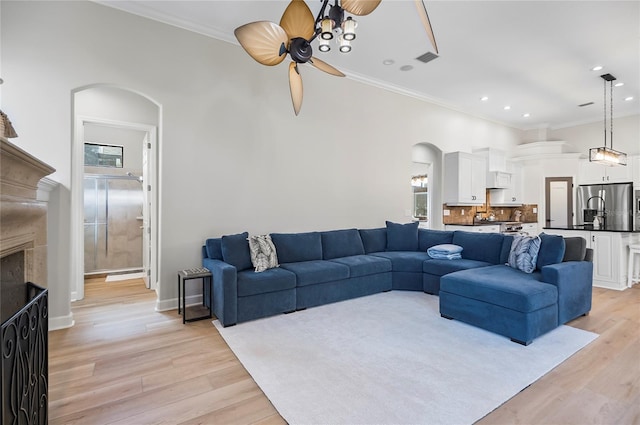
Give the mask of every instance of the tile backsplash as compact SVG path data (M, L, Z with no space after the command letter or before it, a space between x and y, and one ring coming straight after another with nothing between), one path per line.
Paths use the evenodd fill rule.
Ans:
M481 219L487 219L493 213L496 221L516 221L516 211L521 211L520 222L538 222L538 217L537 210L538 204L526 204L516 207L492 207L485 204L481 206L447 206L445 203L442 210L448 210L450 215L443 215L443 224L463 224L470 225L474 223L474 216L479 215ZM490 204L490 194L487 190L487 200Z

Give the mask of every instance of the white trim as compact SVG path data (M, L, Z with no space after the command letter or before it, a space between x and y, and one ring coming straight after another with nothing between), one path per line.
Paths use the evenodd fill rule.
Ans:
M73 314L71 313L65 316L53 317L50 316L48 319L48 330L51 331L68 328L74 326Z
M157 300L155 310L159 312L169 311L178 309L178 298L171 298L173 299L161 300ZM198 305L202 305L202 294L198 294L196 295L191 295L186 297L186 307Z

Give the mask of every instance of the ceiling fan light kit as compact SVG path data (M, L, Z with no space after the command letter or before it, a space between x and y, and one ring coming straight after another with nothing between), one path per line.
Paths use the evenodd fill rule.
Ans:
M279 25L268 21L257 21L240 26L233 32L241 45L252 58L263 65L273 66L283 62L288 52L292 60L289 67L289 83L294 111L297 116L302 105L303 89L298 64L308 63L320 70L335 76L345 77L345 75L330 65L314 57L311 43L317 38L319 52L329 52L331 48L330 42L336 33L339 52L348 53L353 49L351 43L356 37L357 21L350 16L345 19L345 11L358 16L367 15L377 8L382 0L336 0L325 15L329 0L322 0L322 6L315 20L313 14L304 0L292 0L284 11ZM435 41L428 17L422 0L415 0L420 18L437 53Z
M609 166L615 166L619 165L623 166L627 166L627 154L613 149L613 83L616 79L612 74L604 74L600 76L604 81L604 146L592 148L589 149L589 161L598 163ZM609 141L610 147L607 147L607 81L610 86L610 136Z

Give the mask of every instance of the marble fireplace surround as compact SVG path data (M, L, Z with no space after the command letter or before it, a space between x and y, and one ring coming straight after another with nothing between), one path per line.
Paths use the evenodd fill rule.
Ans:
M10 258L13 254L22 253L21 264L11 270L2 270L2 302L5 307L5 296L10 299L16 285L22 286L26 281L30 281L42 287L47 287L47 207L46 196L42 196L43 192L48 194L55 186L55 182L44 177L56 171L55 169L14 145L5 138L0 137L0 258L4 265L15 264Z

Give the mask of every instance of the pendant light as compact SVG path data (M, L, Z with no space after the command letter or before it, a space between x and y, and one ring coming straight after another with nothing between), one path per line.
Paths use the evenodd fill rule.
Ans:
M616 166L618 165L627 166L627 154L613 149L613 83L616 79L612 74L605 74L600 76L604 81L604 146L589 149L589 161L611 166ZM610 88L610 135L609 139L610 147L607 147L607 82L609 82Z

